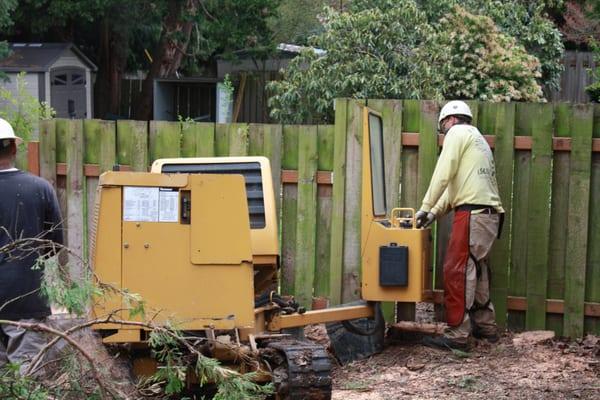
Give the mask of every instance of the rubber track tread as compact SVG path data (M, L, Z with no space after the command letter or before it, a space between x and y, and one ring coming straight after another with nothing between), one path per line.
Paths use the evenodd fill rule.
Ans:
M332 382L331 375L331 359L325 348L309 341L291 340L287 339L284 341L276 341L268 343L268 347L273 348L283 353L287 361L288 369L288 396L284 399L295 400L326 400L331 399Z

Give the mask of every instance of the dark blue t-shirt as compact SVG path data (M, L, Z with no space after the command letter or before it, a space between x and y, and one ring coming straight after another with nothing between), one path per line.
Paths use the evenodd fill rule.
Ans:
M13 241L26 238L41 238L63 244L62 222L59 206L55 192L51 185L42 178L17 170L17 171L0 171L0 250ZM32 268L35 264L38 257L50 250L47 248L41 251L0 251L0 318L13 320L44 317L50 315L50 308L39 292L42 275L42 270Z

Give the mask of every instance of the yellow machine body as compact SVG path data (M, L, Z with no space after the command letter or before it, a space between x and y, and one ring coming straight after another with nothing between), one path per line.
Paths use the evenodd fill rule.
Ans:
M240 175L196 174L168 174L121 172L107 172L100 177L97 202L95 239L92 252L94 268L101 281L140 295L146 303L146 311L155 323L177 322L177 328L189 330L251 328L254 324L254 275L252 245L244 178ZM94 312L98 318L114 310L126 308L128 300L120 295L114 295L96 306ZM126 325L105 324L94 328L119 330L120 339L114 337L112 341L139 341L139 328ZM129 318L127 313L123 312L117 317L125 320Z
M264 226L251 228L251 241L254 264L258 265L271 264L276 264L279 251L278 237L277 218L271 168L268 158L256 156L257 157L216 157L159 159L153 162L151 169L151 173L170 173L174 171L181 173L204 173L209 172L208 168L218 171L225 171L219 167L234 166L229 172L233 173L238 172L243 174L244 171L234 169L236 165L246 165L257 164L256 173L260 172L260 176L253 176L247 178L258 180L253 182L248 182L247 185L262 185L262 199L264 203Z
M374 308L368 305L286 314L273 305L255 308L254 298L277 289L278 244L277 215L269 160L263 157L221 157L161 159L154 162L150 173L110 172L101 175L97 197L96 231L93 247L93 266L101 281L140 295L147 302L147 309L160 311L152 320L157 323L175 321L182 330L239 329L240 337L302 325L374 316ZM363 111L363 143L361 223L362 299L370 302L385 301L408 302L422 301L429 281L430 230L415 228L414 209L393 209L390 214L386 203L382 120L380 115L366 107ZM145 340L139 328L106 323L95 327L104 331L117 330L116 334L105 338L105 342L137 342ZM100 317L114 310L127 308L127 299L115 294L94 307L95 314ZM168 199L166 219L161 219L162 207L158 205L158 217L148 218L147 211L137 210L151 196ZM390 282L384 275L397 276L400 271L406 282ZM129 316L122 312L116 317L126 320Z
M383 128L381 115L364 106L363 110L362 181L361 230L361 265L362 277L361 295L364 300L373 301L418 302L424 300L423 292L429 285L430 229L416 229L413 209L393 209L389 216L386 201L385 174L385 165L383 159ZM400 276L407 279L402 283L387 281L380 273L384 270L393 277ZM393 254L384 266L383 254ZM401 254L397 258L394 254Z

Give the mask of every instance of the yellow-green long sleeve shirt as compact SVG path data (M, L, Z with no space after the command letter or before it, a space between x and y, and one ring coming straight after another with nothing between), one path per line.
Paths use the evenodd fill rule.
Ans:
M448 132L445 137L442 150L434 171L428 190L423 200L421 210L434 213L439 216L456 207L467 204L492 206L500 213L504 212L499 195L496 177L493 155L487 142L475 126L459 124L453 126Z

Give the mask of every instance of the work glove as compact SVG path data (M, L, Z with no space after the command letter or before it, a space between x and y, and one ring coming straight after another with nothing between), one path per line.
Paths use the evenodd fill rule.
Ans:
M426 228L432 224L435 220L435 214L428 212L420 210L415 214L416 224L416 228Z

